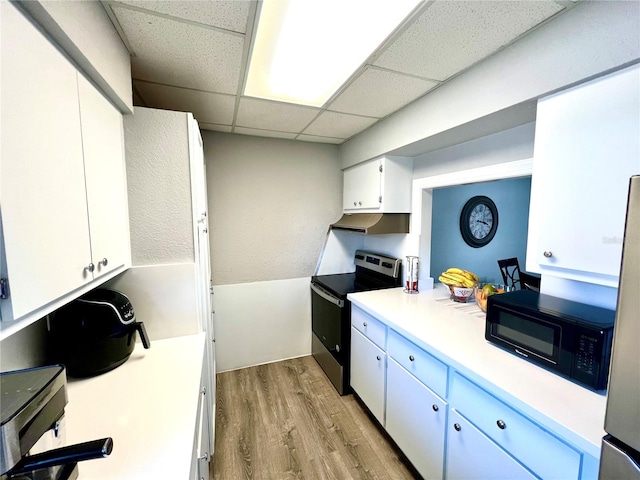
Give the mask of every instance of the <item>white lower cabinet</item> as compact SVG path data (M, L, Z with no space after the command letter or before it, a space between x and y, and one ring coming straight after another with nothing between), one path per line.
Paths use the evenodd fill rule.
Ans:
M379 422L384 426L386 353L363 335L358 329L351 327L351 386Z
M210 443L210 429L212 428L211 415L213 415L209 407L209 395L212 393L207 390L207 379L210 375L209 364L206 349L205 347L202 370L200 389L200 394L194 440L194 444L190 480L209 480L210 454L212 450Z
M581 454L521 414L461 375L456 373L452 378L449 398L450 404L489 437L541 478L564 480L577 480L580 474ZM553 462L549 462L549 458L553 458Z
M446 461L447 466L445 478L465 480L474 479L510 480L533 479L537 478L516 461L507 453L459 414L454 408L449 411L449 419Z
M418 471L426 479L441 479L443 474L446 424L447 412L447 403L428 388L396 362L393 358L389 358L387 365L387 385L386 430Z
M351 353L351 386L420 474L426 479L530 479L585 480L597 477L597 460L589 454L575 447L550 430L501 399L500 392L489 385L481 387L469 379L435 352L421 348L388 325L376 319L356 306L352 306Z

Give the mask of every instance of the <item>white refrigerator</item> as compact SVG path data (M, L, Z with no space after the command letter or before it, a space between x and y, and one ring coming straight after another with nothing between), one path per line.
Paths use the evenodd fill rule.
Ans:
M624 479L629 480L640 480L640 176L633 176L630 181L629 195L618 296L610 372L607 397L607 407L604 427L607 434L603 439L599 475L600 480Z

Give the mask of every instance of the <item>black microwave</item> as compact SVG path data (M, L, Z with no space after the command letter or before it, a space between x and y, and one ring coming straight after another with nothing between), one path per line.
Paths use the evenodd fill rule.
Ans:
M615 311L588 305L527 290L519 290L512 292L490 296L487 303L485 339L527 360L594 390L606 390L612 344Z

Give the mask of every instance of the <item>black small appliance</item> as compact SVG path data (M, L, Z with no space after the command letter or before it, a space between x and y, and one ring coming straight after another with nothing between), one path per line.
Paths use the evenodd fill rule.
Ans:
M610 362L615 311L526 290L519 290L512 292L490 296L487 305L485 339L527 360L566 377L584 386L594 390L606 389Z
M72 480L78 478L78 468L77 463L81 461L106 457L111 453L114 441L109 437L78 444L42 451L38 447L41 439L64 441L64 408L67 402L65 368L61 365L46 366L0 373L0 467L0 480Z
M144 348L150 348L150 343L142 322L137 322L131 302L125 295L118 291L100 288L92 291L71 302L58 310L51 315L49 325L55 360L65 365L69 376L78 377L86 377L101 374L111 370L126 362L135 348L136 332L140 334Z

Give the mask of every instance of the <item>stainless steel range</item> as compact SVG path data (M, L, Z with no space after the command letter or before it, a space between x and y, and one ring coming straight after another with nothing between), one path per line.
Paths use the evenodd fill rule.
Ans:
M401 260L376 253L357 250L355 254L356 271L352 273L313 276L311 280L312 302L312 354L341 395L350 393L350 345L351 305L347 298L349 293L382 289L401 286Z

